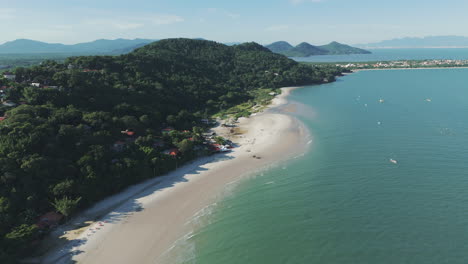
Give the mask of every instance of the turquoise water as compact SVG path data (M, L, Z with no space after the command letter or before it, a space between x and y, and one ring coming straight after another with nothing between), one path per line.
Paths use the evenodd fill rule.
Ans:
M227 264L242 263L331 263L335 264L364 263L374 264L417 263L468 263L468 92L467 69L405 70L360 72L341 78L335 83L295 90L290 98L299 106L296 114L309 127L314 140L309 151L303 156L277 166L240 183L224 200L218 202L200 221L198 229L185 241L191 246L181 250L179 263ZM392 164L389 159L397 160L398 164Z
M341 55L322 55L303 58L292 58L298 61L319 62L354 62L377 61L411 60L441 59L468 60L468 48L429 48L425 49L371 49L372 54L363 54Z

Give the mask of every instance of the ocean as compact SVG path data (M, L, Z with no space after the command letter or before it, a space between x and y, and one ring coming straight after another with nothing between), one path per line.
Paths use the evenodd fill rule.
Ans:
M297 61L314 62L355 62L378 61L412 60L442 59L463 60L468 60L468 48L422 48L418 49L369 49L373 54L363 54L341 55L326 55L312 56L304 58L292 58Z
M437 264L444 263L468 263L468 147L468 83L465 78L468 74L468 69L427 69L413 70L363 71L339 78L337 82L324 85L305 87L294 91L290 97L297 110L293 115L302 120L310 130L314 141L304 155L275 165L227 187L225 198L206 208L194 221L195 231L182 239L169 254L177 255L177 263L229 264L246 263L321 263L347 264L352 263L386 264L405 263Z

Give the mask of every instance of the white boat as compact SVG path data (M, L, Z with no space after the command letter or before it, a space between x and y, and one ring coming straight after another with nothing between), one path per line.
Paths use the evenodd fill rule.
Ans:
M382 103L384 102L384 99L379 99L379 102Z
M394 159L390 159L390 162L394 164L397 164L397 161Z
M433 101L429 98L425 99L426 102L430 102Z

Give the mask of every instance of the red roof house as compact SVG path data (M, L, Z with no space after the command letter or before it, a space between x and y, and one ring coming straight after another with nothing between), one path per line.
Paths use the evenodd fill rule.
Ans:
M172 156L177 156L179 154L179 150L177 148L174 148L170 149L163 151L163 155L164 154Z

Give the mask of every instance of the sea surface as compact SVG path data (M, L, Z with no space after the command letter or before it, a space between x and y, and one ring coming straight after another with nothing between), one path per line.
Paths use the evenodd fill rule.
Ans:
M363 54L341 55L324 55L312 56L304 58L292 58L297 61L316 62L355 62L378 61L412 60L442 59L463 60L468 60L468 48L422 48L418 49L369 49L373 54Z
M225 264L251 263L286 264L306 263L317 264L366 264L401 264L406 263L417 264L468 263L468 69L362 71L341 78L334 83L297 89L290 96L298 111L293 114L306 124L314 138L309 150L304 155L257 173L246 179L227 187L225 198L206 208L194 220L195 231L179 241L171 254L178 254L176 263ZM390 159L397 161L394 165Z

